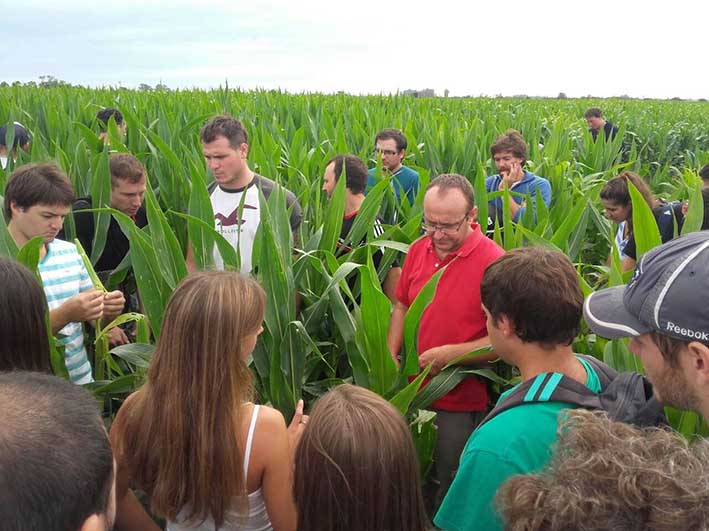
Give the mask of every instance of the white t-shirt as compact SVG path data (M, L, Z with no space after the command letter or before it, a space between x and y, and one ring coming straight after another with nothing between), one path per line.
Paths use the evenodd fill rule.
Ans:
M215 228L237 251L241 260L241 273L250 273L253 267L253 247L256 234L261 218L261 211L259 197L259 187L267 201L274 188L279 185L272 181L259 175L254 175L253 181L244 188L229 190L213 185L210 189L210 198L215 219ZM292 231L297 230L302 217L301 209L293 193L286 189L286 206L291 209L290 222ZM224 270L224 263L218 249L215 244L214 258L216 269Z

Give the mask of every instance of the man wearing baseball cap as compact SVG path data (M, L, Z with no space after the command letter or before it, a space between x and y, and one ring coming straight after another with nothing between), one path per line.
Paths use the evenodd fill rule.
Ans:
M653 383L655 395L663 404L698 412L709 420L709 312L707 306L709 299L709 230L692 233L666 243L646 253L637 265L633 276L628 285L604 289L590 295L584 302L584 317L591 330L603 337L611 339L632 337L629 349L642 360L647 378Z

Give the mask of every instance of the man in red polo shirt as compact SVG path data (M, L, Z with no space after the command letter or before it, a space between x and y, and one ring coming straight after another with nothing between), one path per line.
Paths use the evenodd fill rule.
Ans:
M480 284L485 268L505 251L483 235L476 221L477 209L474 204L473 188L464 176L453 174L445 174L437 177L428 185L423 202L425 236L413 243L406 257L396 291L397 302L392 313L388 335L389 347L396 359L402 344L404 321L407 310L428 280L440 269L446 267L438 283L435 296L422 315L418 336L419 367L423 368L432 363L431 375L435 375L449 362L460 356L490 343L487 335L486 318L481 306ZM431 409L437 412L438 439L435 452L436 474L439 485L435 501L436 508L445 495L451 483L463 449L471 433L484 418L488 408L488 393L484 382L471 374L450 392L432 405ZM482 367L497 358L493 353L476 357L462 363Z

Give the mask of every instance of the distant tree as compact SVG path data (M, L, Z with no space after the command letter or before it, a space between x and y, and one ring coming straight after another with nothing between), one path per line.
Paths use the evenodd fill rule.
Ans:
M155 86L155 91L170 91L170 88L166 85L161 82Z
M565 92L559 92L557 99L568 99L568 98Z
M138 90L144 92L149 92L153 90L151 86L147 84L143 83L142 83L138 86Z
M43 75L39 77L40 81L39 86L42 88L54 88L64 86L70 86L70 84L51 75Z
M450 90L446 89L444 91L444 97L447 98L449 97L449 91Z

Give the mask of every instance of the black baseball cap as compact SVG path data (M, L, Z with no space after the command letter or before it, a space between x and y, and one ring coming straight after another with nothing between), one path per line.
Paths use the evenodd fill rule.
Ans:
M709 312L706 307L709 302L709 231L698 231L672 240L646 253L637 264L632 278L627 286L619 286L600 290L590 295L584 302L584 318L591 330L602 337L613 339L655 332L685 341L698 341L709 344Z

